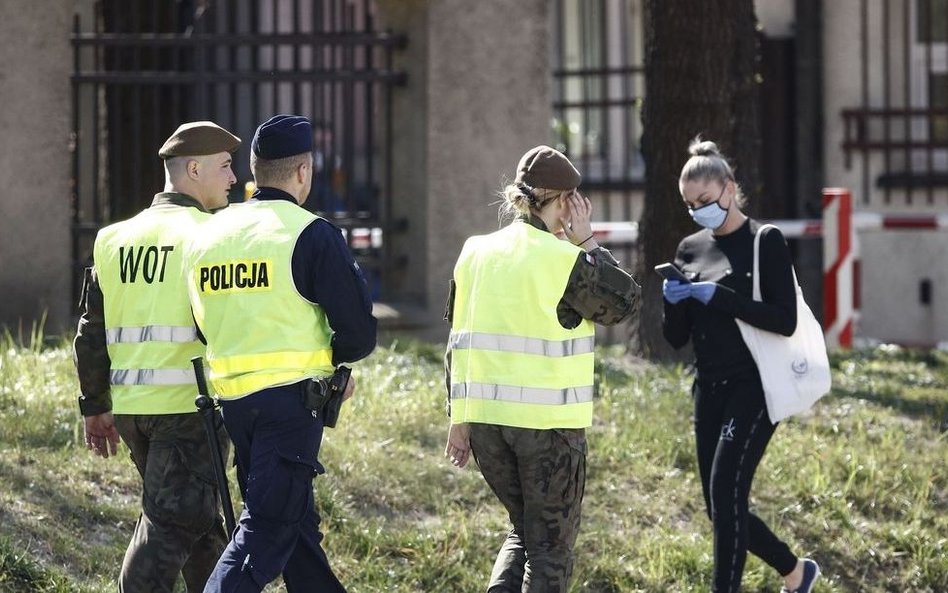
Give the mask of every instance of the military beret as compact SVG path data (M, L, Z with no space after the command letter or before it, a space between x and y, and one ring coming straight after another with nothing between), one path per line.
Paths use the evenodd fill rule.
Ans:
M269 119L258 127L253 138L251 148L254 154L259 158L267 160L275 160L309 152L313 150L313 135L312 124L308 118L295 115L278 115Z
M222 152L233 153L241 146L241 139L211 121L197 121L183 124L167 139L157 153L163 159L182 156L197 156L214 154Z
M531 187L556 190L571 190L577 188L582 177L566 156L560 152L550 147L541 145L527 151L519 161L515 180L516 184L525 184Z

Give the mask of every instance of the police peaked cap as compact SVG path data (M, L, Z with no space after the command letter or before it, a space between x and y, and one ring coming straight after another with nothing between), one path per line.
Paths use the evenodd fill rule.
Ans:
M520 160L517 169L515 184L538 188L556 190L571 190L577 188L581 181L581 176L574 166L564 154L550 147L541 145L526 152Z
M167 139L157 153L163 159L182 156L198 156L214 154L225 152L232 153L239 149L242 140L211 121L196 121L180 125L171 136Z
M266 160L275 160L310 152L313 148L313 133L311 121L306 117L295 115L278 115L271 118L259 126L254 135L251 146L252 151L258 158Z

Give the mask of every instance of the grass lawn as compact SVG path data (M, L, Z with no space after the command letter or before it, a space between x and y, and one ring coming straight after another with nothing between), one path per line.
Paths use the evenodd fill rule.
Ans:
M809 417L781 424L759 469L752 495L752 507L800 554L815 557L825 570L817 592L945 593L948 586L948 354L883 348L834 356L834 388ZM482 592L506 528L505 515L475 468L456 470L441 457L447 423L444 413L440 346L396 342L356 366L358 395L345 406L338 428L327 431L321 456L328 473L315 481L330 560L351 592ZM76 399L78 391L69 348L20 347L11 338L0 338L0 592L111 592L138 512L138 478L126 455L103 461L84 449ZM708 591L711 573L711 530L702 505L691 430L690 372L678 366L651 365L611 349L598 352L596 425L589 431L588 480L572 592ZM742 591L760 593L779 591L779 577L756 558L749 558Z

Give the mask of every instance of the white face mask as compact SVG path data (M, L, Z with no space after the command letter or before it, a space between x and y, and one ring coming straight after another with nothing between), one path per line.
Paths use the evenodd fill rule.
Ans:
M694 221L698 224L711 230L715 230L723 225L727 217L728 209L724 208L720 205L720 201L723 197L724 192L726 191L727 183L722 186L721 192L715 201L706 204L697 208L689 207L689 212Z
M695 209L689 209L690 214L696 223L711 230L715 230L723 225L727 216L728 210L720 206L720 199Z

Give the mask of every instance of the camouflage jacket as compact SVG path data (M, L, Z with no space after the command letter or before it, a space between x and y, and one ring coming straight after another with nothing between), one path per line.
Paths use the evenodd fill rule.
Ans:
M639 301L641 288L631 276L619 267L619 263L607 249L601 247L578 255L562 297L557 306L558 319L564 328L573 329L584 319L606 326L618 324L632 315ZM451 279L444 317L450 325L453 320L453 311L455 296L455 284ZM448 395L448 410L450 414L450 375L451 353L449 348L445 355L445 382ZM548 231L543 221L531 214L524 221L541 230Z
M74 344L74 361L77 371L81 394L78 401L82 416L92 416L111 411L112 407L110 388L110 360L107 348L104 314L104 300L94 265L86 269L79 303L80 317ZM151 206L172 204L178 206L195 207L203 211L203 206L196 200L188 195L172 192L164 192L155 195Z

